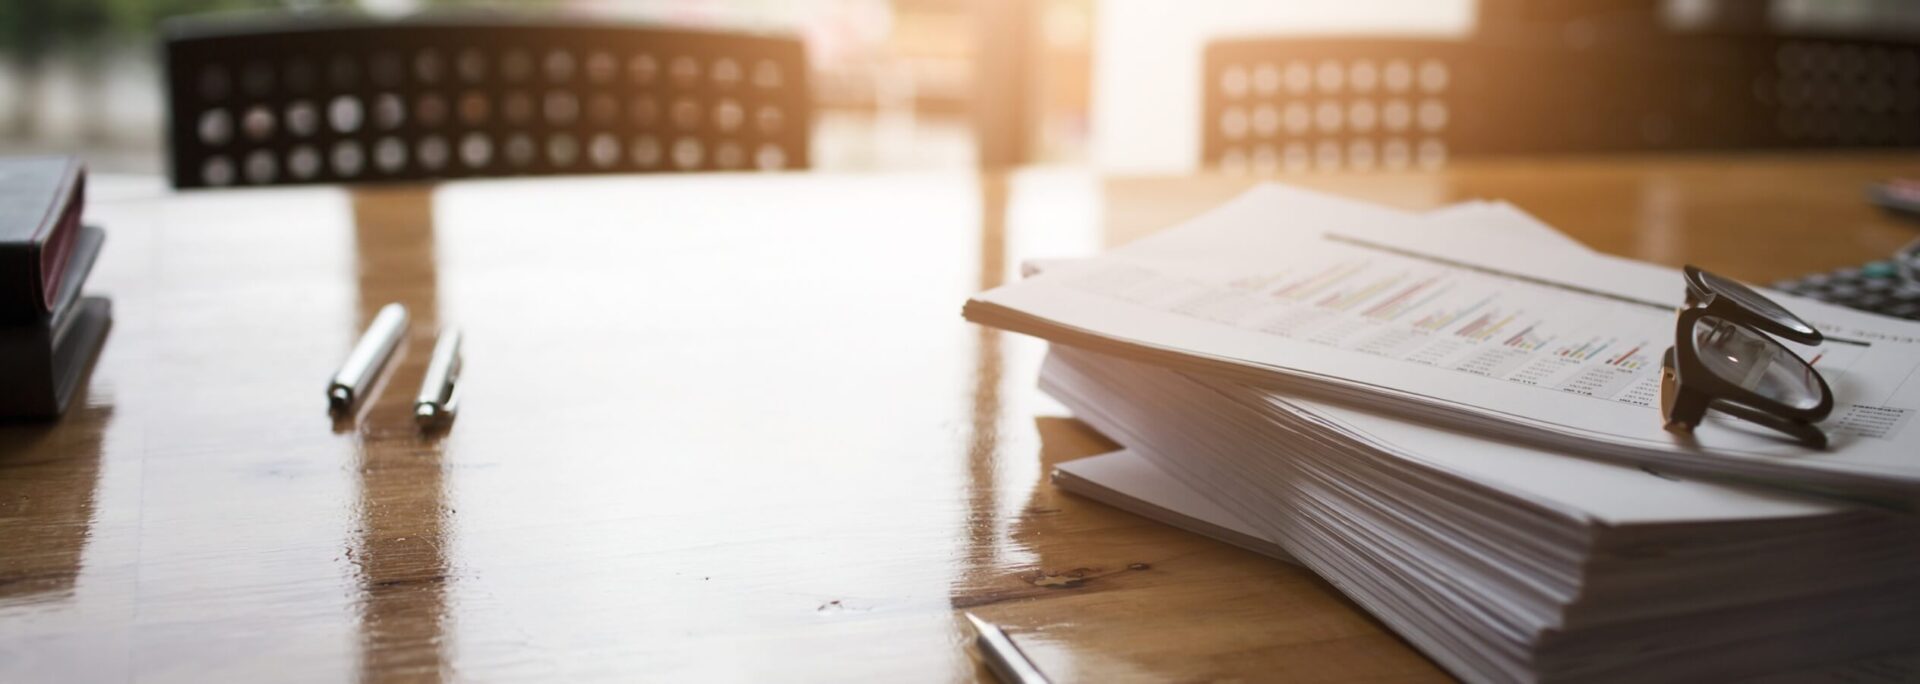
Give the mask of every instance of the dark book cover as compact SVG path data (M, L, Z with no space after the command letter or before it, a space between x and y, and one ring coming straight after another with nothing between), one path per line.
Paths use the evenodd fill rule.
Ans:
M0 159L0 324L16 324L34 321L54 310L62 279L74 254L84 200L85 175L83 165L74 157L21 157Z
M87 226L76 232L71 256L61 277L53 310L30 322L0 325L0 417L51 418L64 412L86 370L97 353L111 323L111 302L101 297L81 297L81 289L103 246L105 234L101 228Z

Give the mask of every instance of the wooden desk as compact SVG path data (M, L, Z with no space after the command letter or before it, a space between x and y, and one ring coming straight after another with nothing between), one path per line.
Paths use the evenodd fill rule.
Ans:
M919 175L566 179L464 183L429 189L242 191L96 203L89 214L111 232L92 290L114 296L118 320L79 406L56 426L0 426L0 681L967 680L986 676L969 658L960 608L1000 621L1058 681L1182 680L1425 681L1445 675L1309 573L1058 492L1044 481L1049 465L1112 447L1032 389L1040 345L966 325L957 314L966 295L1004 280L1022 257L1084 254L1198 212L1250 183L1250 179L1104 179L1038 171L1005 177ZM1296 181L1415 208L1473 197L1507 197L1602 250L1763 280L1872 259L1915 235L1862 204L1862 183L1920 167L1912 156L1700 158L1466 165L1438 175L1298 177ZM364 414L342 425L326 418L322 386L373 310L404 301L416 315L410 346ZM421 437L407 418L435 328L459 325L469 336L463 415L444 438Z

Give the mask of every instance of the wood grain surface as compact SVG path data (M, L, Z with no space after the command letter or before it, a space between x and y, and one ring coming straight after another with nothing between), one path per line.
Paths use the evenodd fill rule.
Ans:
M1045 481L1050 465L1113 448L1033 388L1041 345L964 324L957 312L967 295L1008 279L1022 258L1087 255L1198 213L1256 181L1250 178L1108 178L1039 169L1004 175L831 175L560 178L389 188L120 194L88 208L110 238L89 290L114 298L117 320L83 395L58 424L0 424L0 682L403 681L972 681L989 677L970 655L962 608L1000 622L1055 681L1431 681L1446 675L1310 573L1059 492ZM1864 204L1863 184L1887 175L1920 175L1920 156L1676 157L1474 163L1431 174L1290 177L1284 180L1416 209L1469 198L1506 198L1600 250L1672 265L1688 262L1759 282L1881 257L1917 234ZM363 410L344 421L327 417L323 385L374 311L393 300L414 312L410 339ZM421 435L409 414L436 331L451 325L467 333L462 415L444 435Z

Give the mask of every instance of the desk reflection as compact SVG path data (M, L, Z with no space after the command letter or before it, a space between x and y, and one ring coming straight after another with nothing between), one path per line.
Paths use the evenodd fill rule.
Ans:
M976 325L974 332L975 356L972 383L970 434L964 455L966 459L968 514L966 533L970 560L979 566L994 567L1001 564L1000 498L996 485L999 472L999 430L1003 408L1000 390L1004 377L1003 359L1004 351L1000 330ZM984 174L980 181L979 271L977 285L982 291L996 287L1005 281L1008 179L1003 173Z
M67 419L51 424L23 423L0 424L0 539L6 539L7 551L0 554L0 609L70 598L83 567L94 520L95 501L101 470L103 433L113 414L113 405L91 405L84 386Z
M360 594L358 609L361 680L438 682L447 679L446 635L449 562L447 555L450 507L446 500L442 440L415 430L410 405L439 325L432 192L425 188L356 190L352 197L358 296L358 334L384 304L398 300L413 316L406 342L384 371L386 387L376 393L357 417L358 537L349 543Z

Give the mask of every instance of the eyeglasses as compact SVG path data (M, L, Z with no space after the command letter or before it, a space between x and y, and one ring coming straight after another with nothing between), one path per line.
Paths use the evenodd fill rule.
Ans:
M1894 261L1897 269L1911 286L1920 286L1920 239L1916 239L1904 246L1896 253Z
M1773 337L1811 346L1823 342L1822 334L1777 303L1735 281L1687 265L1684 272L1688 291L1685 305L1678 313L1675 344L1666 351L1662 366L1661 406L1667 429L1686 433L1698 426L1710 408L1786 434L1814 448L1826 448L1827 436L1815 423L1825 418L1833 408L1832 392L1823 377L1808 363Z

